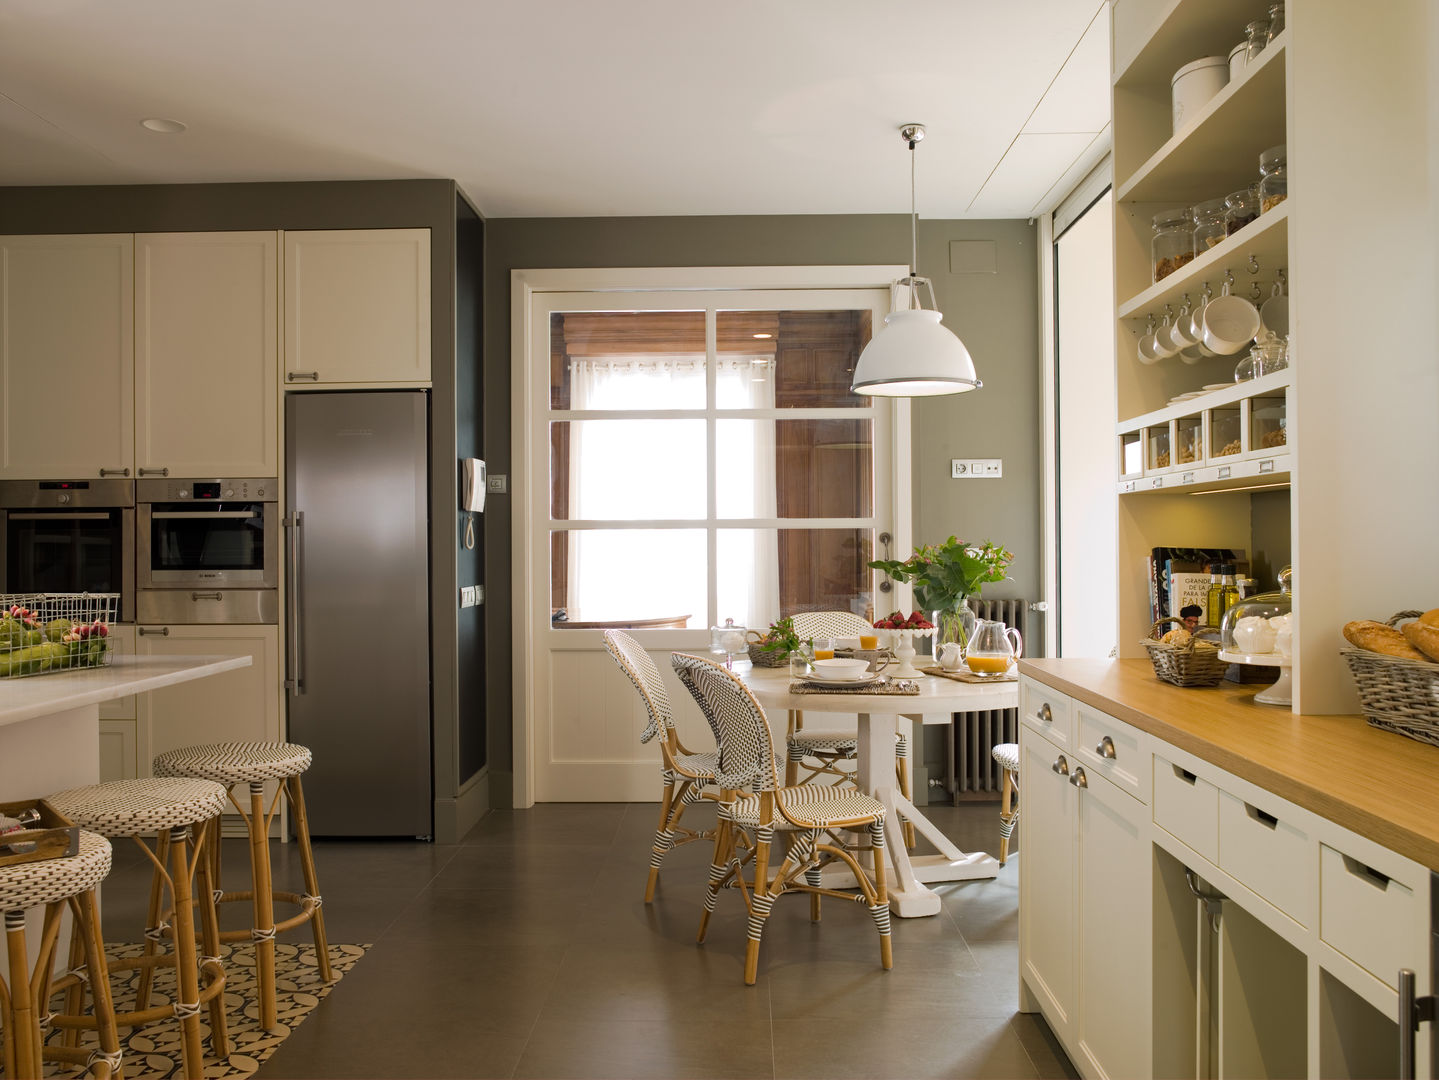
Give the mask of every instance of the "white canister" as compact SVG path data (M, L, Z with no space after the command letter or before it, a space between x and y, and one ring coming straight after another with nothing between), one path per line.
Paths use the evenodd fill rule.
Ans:
M1248 44L1247 39L1237 44L1230 52L1228 58L1229 82L1237 81L1244 76L1247 66L1247 50Z
M1193 116L1229 82L1229 67L1227 56L1209 56L1192 62L1180 68L1172 78L1172 123L1174 133L1180 131Z

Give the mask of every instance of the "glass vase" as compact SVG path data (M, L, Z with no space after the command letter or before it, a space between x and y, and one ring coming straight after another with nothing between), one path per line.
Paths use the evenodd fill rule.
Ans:
M977 618L965 600L961 599L953 608L937 610L931 613L930 620L936 628L932 640L932 654L937 664L943 644L957 643L963 658L969 640L976 628Z

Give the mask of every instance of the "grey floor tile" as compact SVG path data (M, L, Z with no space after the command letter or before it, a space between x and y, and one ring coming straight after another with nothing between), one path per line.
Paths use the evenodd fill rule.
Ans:
M855 998L852 1024L820 1024L799 1020L774 1021L775 1071L776 1078L832 1077L989 1078L1038 1078L1038 1073L1007 1017L958 1019L946 1024L873 1022L862 998Z
M1078 1075L1051 1029L1040 1014L1024 1014L1016 1013L1011 1023L1035 1066L1042 1080L1078 1080Z
M678 1023L654 1020L642 1021L575 1022L545 1017L536 1026L515 1072L515 1077L570 1078L684 1077L703 1078L772 1078L775 1074L769 1021L742 1021L712 1013L717 1023Z

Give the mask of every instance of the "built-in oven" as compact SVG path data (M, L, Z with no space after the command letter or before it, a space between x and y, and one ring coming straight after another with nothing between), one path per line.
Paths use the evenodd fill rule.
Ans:
M137 616L140 623L277 623L281 523L278 511L278 481L274 478L166 479L140 479L137 483Z
M135 481L127 479L93 479L89 480L0 481L0 593L61 592L119 593L119 621L134 620Z

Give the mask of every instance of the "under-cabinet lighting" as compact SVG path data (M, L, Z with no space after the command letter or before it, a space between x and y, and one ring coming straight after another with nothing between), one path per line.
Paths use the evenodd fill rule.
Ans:
M1250 485L1244 486L1188 492L1192 496L1196 496L1270 490L1286 489L1291 486L1287 481L1278 483Z
M771 339L774 335L771 333L754 333L753 336L756 339Z

